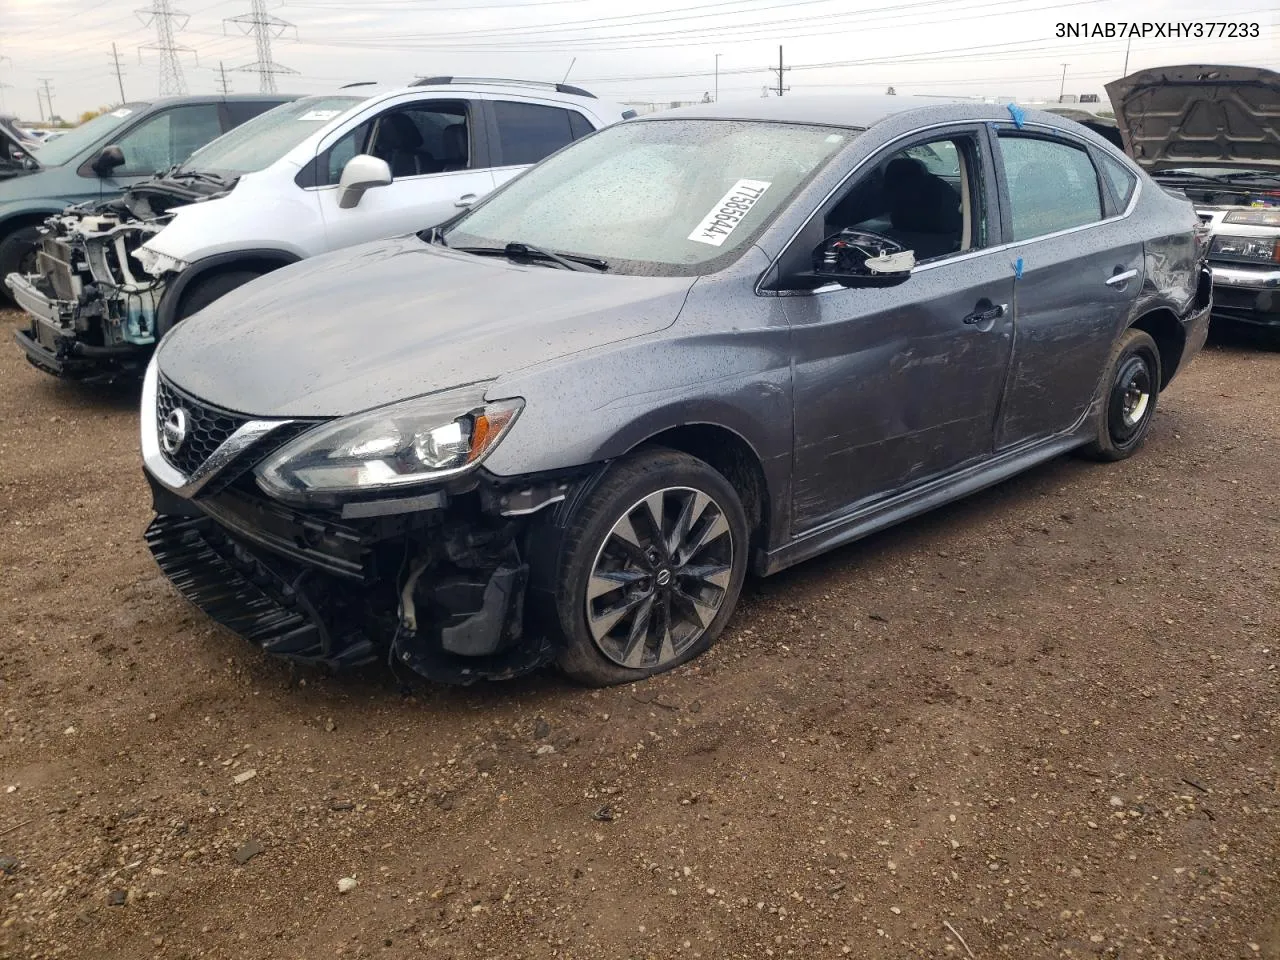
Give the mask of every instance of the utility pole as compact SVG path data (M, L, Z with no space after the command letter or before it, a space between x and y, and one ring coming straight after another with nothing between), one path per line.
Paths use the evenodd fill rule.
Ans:
M718 62L722 54L717 53L714 54L715 62L715 84L714 91L715 89L714 98L715 102L718 102Z
M42 84L44 96L48 109L48 117L49 121L53 121L56 115L54 109L52 99L52 91L50 87L51 79L40 78L38 82ZM43 110L42 112L42 120L43 118Z
M1059 103L1061 103L1065 90L1065 82L1067 71L1069 64L1067 63L1062 63L1063 71L1061 84L1060 86Z
M40 115L41 123L45 123L45 115L43 97L42 92L39 87L36 88L37 98L37 102Z
M295 25L268 13L266 0L251 0L251 13L224 20L224 32L227 24L236 24L245 35L253 34L255 40L257 59L254 63L233 69L242 72L256 72L259 76L260 93L278 93L275 77L279 74L297 75L297 71L276 63L272 58L271 41L282 36L288 30L296 30Z
M225 96L231 92L230 82L227 77L224 64L220 60L219 65L219 77L217 81L220 93Z
M174 34L184 29L189 21L189 16L182 12L173 10L170 0L153 0L152 8L135 11L145 26L154 26L156 30L156 43L139 47L139 58L143 50L156 50L160 56L159 92L161 96L185 95L187 90L179 54L186 52L194 54L195 50L177 45Z
M784 87L783 83L784 73L791 69L783 66L783 47L779 44L779 59L777 68L770 68L771 72L776 72L778 76L777 89L777 94L780 98L785 90L789 90L789 87Z
M116 43L112 42L112 57L114 65L114 72L117 78L121 104L125 103L127 99L124 91L121 66Z

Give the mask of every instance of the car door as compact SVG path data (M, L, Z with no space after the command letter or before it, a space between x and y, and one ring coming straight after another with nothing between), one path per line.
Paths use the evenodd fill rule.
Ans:
M792 505L796 533L812 528L991 455L997 414L1011 350L1013 276L1006 256L987 250L998 236L995 181L985 132L980 126L962 125L899 141L863 166L858 176L799 235L797 270L822 238L847 228L880 232L925 254L907 281L891 288L825 288L783 298L792 329L794 360L794 445ZM947 179L919 164L916 148L929 145L956 159L954 202ZM916 179L904 188L892 187L904 165Z
M177 106L162 110L144 119L111 142L121 148L126 162L103 180L104 192L122 192L137 183L186 160L195 150L216 138L223 132L219 109L215 102Z
M435 98L402 101L362 121L321 153L318 171L320 189L316 194L325 227L325 248L332 250L375 239L421 231L451 217L494 189L494 179L488 163L482 116L474 100ZM347 161L363 153L387 161L393 176L391 184L366 191L354 207L341 208L339 182Z
M1097 168L1090 148L1083 142L1048 129L997 127L998 170L1005 199L1005 232L1012 242L1009 257L1022 265L1014 296L1014 345L1009 382L997 437L997 450L1015 447L1069 430L1084 416L1095 392L1114 339L1141 288L1144 277L1143 243L1136 225L1124 214L1133 193L1118 198Z
M582 113L571 108L524 100L495 98L487 101L491 126L495 186L499 186L519 173L575 140L594 131L595 127Z

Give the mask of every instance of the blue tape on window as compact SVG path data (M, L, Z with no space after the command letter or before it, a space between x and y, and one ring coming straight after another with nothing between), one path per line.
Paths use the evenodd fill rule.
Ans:
M1014 261L1013 265L1015 273L1015 279L1021 279L1023 274L1024 264L1023 258L1019 257Z
M1009 113L1016 127L1020 129L1023 127L1025 120L1025 112L1015 104L1010 103L1007 107Z

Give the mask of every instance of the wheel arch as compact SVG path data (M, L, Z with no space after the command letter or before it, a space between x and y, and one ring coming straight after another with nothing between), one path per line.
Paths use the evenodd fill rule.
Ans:
M753 445L737 431L717 423L707 422L693 422L659 430L634 443L626 452L630 453L647 446L659 446L677 450L702 460L726 478L736 491L743 505L751 532L753 554L768 545L770 532L774 525L772 514L769 482L761 459Z
M1161 369L1160 391L1164 391L1177 371L1183 355L1186 341L1186 333L1184 327L1173 310L1167 307L1157 307L1141 315L1129 325L1129 329L1139 329L1149 334L1156 343L1160 355Z
M10 215L0 221L0 244L14 232L33 226L41 226L50 218L61 212L61 208L47 208L49 209L28 210Z
M163 336L175 323L184 297L196 283L220 273L243 270L256 270L262 273L267 273L299 261L303 258L292 252L278 249L262 248L214 255L197 261L180 274L167 286L160 305L157 326L158 333Z

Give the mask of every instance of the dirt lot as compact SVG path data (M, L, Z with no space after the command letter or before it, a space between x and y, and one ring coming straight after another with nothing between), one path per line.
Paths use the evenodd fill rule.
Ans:
M136 395L61 385L27 367L6 340L13 315L0 315L6 339L0 346L0 956L281 958L352 957L1058 957L1280 958L1280 607L1280 353L1215 346L1165 395L1150 446L1137 459L1108 468L1064 459L971 500L748 589L742 609L719 647L692 667L645 685L593 693L548 674L468 691L401 685L381 670L337 679L270 661L187 606L156 572L140 538L150 512L136 452Z

